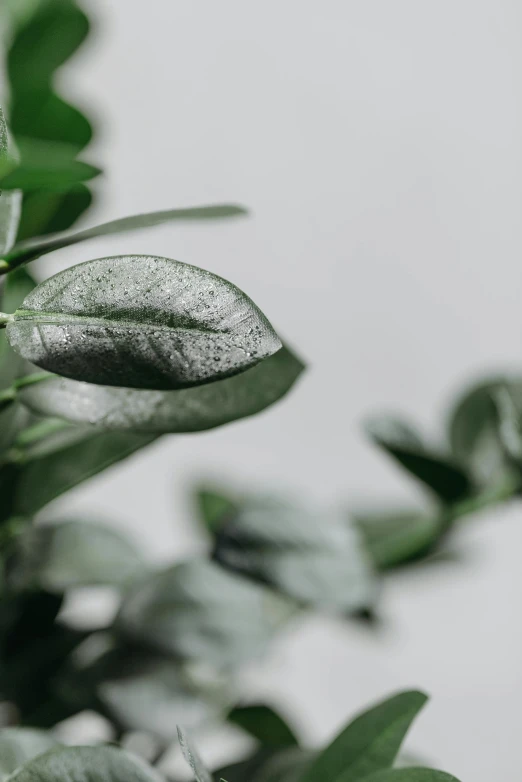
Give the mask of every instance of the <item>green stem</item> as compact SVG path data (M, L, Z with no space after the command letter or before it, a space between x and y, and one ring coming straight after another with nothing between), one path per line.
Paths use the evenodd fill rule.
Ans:
M8 323L12 322L14 320L14 316L13 314L9 314L3 313L0 312L0 328L4 328L6 327Z
M3 259L0 259L0 275L4 275L11 271L12 267L7 260Z

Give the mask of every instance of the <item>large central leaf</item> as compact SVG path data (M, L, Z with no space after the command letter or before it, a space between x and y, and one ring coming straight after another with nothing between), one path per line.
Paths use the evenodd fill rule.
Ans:
M280 349L281 343L268 321L248 297L232 284L209 272L171 259L148 256L121 256L94 260L68 269L43 282L24 301L6 330L12 347L25 358L40 367L71 378L104 385L156 389L175 389L199 385L242 372Z

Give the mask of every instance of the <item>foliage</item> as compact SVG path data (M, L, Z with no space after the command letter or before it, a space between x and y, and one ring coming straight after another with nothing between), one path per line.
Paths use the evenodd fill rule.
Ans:
M359 716L321 753L302 748L294 730L268 704L244 704L237 678L240 666L262 655L278 632L310 610L370 620L377 611L381 574L431 554L444 544L457 521L487 506L520 495L522 475L522 378L495 377L466 392L451 413L447 447L429 446L410 424L396 417L375 418L367 427L370 438L427 490L426 508L328 511L282 497L237 495L219 487L196 489L199 515L210 541L209 553L159 569L144 559L135 541L96 521L72 519L41 524L35 515L57 497L168 434L208 430L259 413L284 397L300 378L305 366L246 294L213 273L172 259L152 256L118 256L87 261L38 283L27 265L51 252L93 238L168 223L235 218L246 214L244 207L228 204L175 209L121 219L79 231L70 231L93 203L92 182L101 170L82 157L94 131L89 119L57 92L57 72L85 41L91 25L75 0L7 0L4 5L6 68L9 87L6 116L0 112L0 280L0 499L0 700L9 705L17 726L0 730L0 773L4 779L131 780L147 782L162 778L158 770L117 747L60 747L52 730L60 722L87 709L105 717L118 741L135 730L152 735L161 755L174 740L177 722L190 731L226 719L252 736L258 745L252 756L217 772L230 782L356 782L451 782L452 776L436 771L393 767L404 736L427 698L420 692L400 693ZM80 586L108 586L117 597L118 609L113 621L80 629L62 619L65 600ZM180 745L198 782L212 780L184 728L179 730Z

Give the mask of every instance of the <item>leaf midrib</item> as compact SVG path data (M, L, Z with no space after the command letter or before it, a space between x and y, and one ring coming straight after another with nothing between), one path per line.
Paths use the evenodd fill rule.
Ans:
M76 315L72 313L57 313L32 310L26 310L18 309L15 313L14 323L26 321L36 321L47 324L64 326L82 324L87 325L107 325L120 326L132 329L150 328L156 330L190 332L198 332L204 334L231 334L231 329L216 329L206 328L200 324L170 325L165 323L150 321L134 321L126 319L120 319L112 313L106 317L99 315Z

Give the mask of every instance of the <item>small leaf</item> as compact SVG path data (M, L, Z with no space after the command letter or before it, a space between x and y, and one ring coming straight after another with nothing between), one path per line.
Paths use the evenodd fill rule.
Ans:
M179 725L177 729L179 741L183 756L193 772L196 780L196 782L213 782L212 776L203 763L191 740L184 729L183 730Z
M259 657L282 625L293 612L293 607L269 591L227 572L212 562L202 559L185 562L149 576L131 587L125 596L115 626L123 635L183 659L204 662L220 667L229 668L252 657Z
M392 765L411 724L428 699L423 693L412 691L398 694L382 702L359 716L345 728L337 738L319 756L300 782L356 782L379 770L387 768Z
M217 533L222 524L234 514L237 510L237 501L222 491L209 487L201 486L194 489L193 494L199 518L202 522L205 529L213 534ZM274 358L280 355L279 351Z
M36 259L47 253L98 237L108 236L151 227L170 222L176 222L221 219L247 215L246 210L242 207L231 204L216 205L167 210L121 218L74 234L52 236L45 240L39 239L28 241L19 245L9 254L8 258L11 268Z
M389 569L414 560L429 553L440 539L446 530L444 520L435 515L412 510L398 511L377 511L357 512L353 514L355 522L360 529L373 562L376 567L381 570Z
M203 692L195 686L181 666L170 658L148 652L140 651L126 644L110 656L110 664L97 688L97 697L107 710L109 718L125 729L148 732L166 742L171 741L176 734L176 726L181 720L190 729L197 729L217 720L223 710L223 692L207 687Z
M273 748L266 748L262 747L246 760L226 766L218 770L215 775L218 778L222 777L230 782L299 782L305 771L313 761L315 753L294 746L278 750Z
M363 782L459 782L456 777L443 772L425 768L408 768L406 769L392 769L381 771L364 778Z
M278 748L294 746L298 746L298 741L293 731L282 717L271 708L263 704L254 704L235 708L227 715L227 720L240 727L260 742L263 747L273 747Z
M449 417L449 435L453 453L457 459L468 467L478 484L485 488L499 484L513 472L506 454L500 431L498 411L494 395L503 387L509 388L515 399L522 403L522 380L518 377L498 376L474 386L465 392L451 411Z
M42 87L33 88L31 83L16 91L10 107L10 127L11 131L17 139L24 138L68 145L73 159L91 141L93 131L89 122L80 111L66 102L46 85Z
M72 521L56 524L31 526L17 538L15 576L19 587L39 587L51 592L61 592L74 587L101 585L110 585L122 588L147 570L142 556L129 539L118 531L101 524Z
M20 150L20 161L15 164L11 161L5 161L0 167L0 188L7 191L18 190L28 191L37 190L65 191L78 184L92 179L100 174L101 170L87 163L74 159L74 151L67 145L60 145L55 142L41 142L29 139L17 139L17 144Z
M410 426L397 419L381 417L370 420L366 427L369 435L376 443L384 449L409 472L433 492L445 503L451 503L461 500L473 492L473 486L471 480L464 468L455 462L452 457L437 453L426 449L421 440Z
M49 376L48 380L21 388L18 393L19 400L37 414L63 418L77 424L88 424L105 429L163 433L175 433L203 431L256 414L275 403L287 393L305 368L302 363L288 348L284 347L273 355L239 375L193 388L174 391L154 391L114 388Z
M28 238L66 230L73 226L79 217L91 206L93 199L91 191L84 184L78 184L70 190L63 192L34 191L24 195L22 210L17 237L18 242Z
M63 271L39 285L24 301L7 328L8 341L20 355L39 367L74 379L105 385L164 390L195 386L242 372L280 349L281 343L268 321L248 297L232 284L206 271L170 259L146 256L121 256L87 262Z
M78 782L138 782L162 782L162 777L152 768L135 756L113 747L88 747L67 747L53 750L28 762L8 777L9 782Z
M46 731L27 728L5 728L0 731L0 780L3 780L23 764L57 746L58 742Z
M260 496L245 498L238 506L237 512L217 530L214 557L222 566L266 583L293 599L303 604L341 612L354 612L371 608L376 598L376 581L359 533L340 513L322 512L310 507L280 499Z
M18 27L8 52L7 63L7 70L11 88L14 93L30 84L34 87L47 85L58 68L71 57L87 36L89 29L89 22L86 16L73 1L50 0L35 8Z

